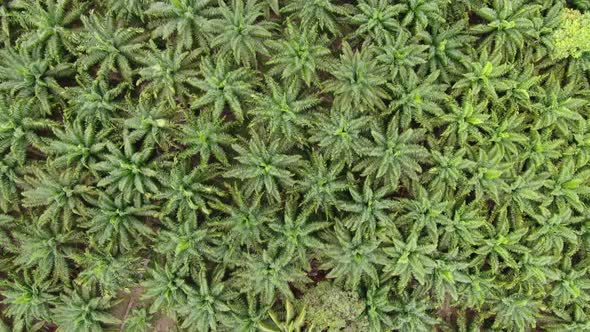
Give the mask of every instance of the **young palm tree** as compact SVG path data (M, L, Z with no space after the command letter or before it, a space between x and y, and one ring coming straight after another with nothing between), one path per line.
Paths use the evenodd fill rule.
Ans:
M206 47L210 36L208 30L209 20L215 11L210 7L210 0L166 0L160 1L152 2L144 14L152 19L149 26L152 30L152 36L167 39L175 38L181 48L188 50L200 47Z
M320 35L316 29L302 28L298 28L289 21L284 32L284 38L276 40L268 40L267 43L273 54L271 59L267 63L274 66L269 70L269 74L274 75L280 74L281 80L286 82L295 81L293 82L303 81L308 86L312 85L317 86L320 84L319 79L319 71L328 71L328 65L331 59L330 57L331 53L327 46L329 39L324 35Z
M56 306L53 310L53 320L60 326L60 330L67 332L83 331L88 332L103 330L106 326L119 324L121 322L108 311L112 306L109 299L95 295L87 288L70 290L61 296L61 303Z
M204 93L192 101L191 108L195 109L199 109L205 106L212 106L214 113L219 118L227 105L235 117L241 122L244 120L244 113L242 109L242 102L248 97L254 94L253 88L257 82L253 72L249 68L232 66L227 58L221 57L215 64L211 58L206 58L201 61L201 69L202 79L193 79L189 82Z
M417 180L419 174L423 171L420 162L426 162L429 158L429 153L420 143L424 136L424 131L420 129L407 129L402 132L399 127L397 117L393 117L385 129L380 128L374 123L371 132L373 138L373 142L364 148L363 154L367 156L355 166L355 170L362 170L362 176L373 176L378 180L380 180L395 189L400 181L407 187L409 182Z
M184 328L195 329L201 331L216 331L228 320L228 316L231 310L227 303L235 296L227 289L223 279L225 272L223 269L219 268L211 272L211 276L209 278L205 270L200 271L196 280L197 286L188 295L188 302L186 306L181 307L179 311L184 317L181 327Z
M87 8L87 4L78 2L77 0L48 0L46 1L35 0L31 1L15 1L13 8L21 10L16 16L18 22L29 31L21 35L18 41L25 48L39 48L49 58L57 61L61 61L67 58L68 53L73 53L74 49L73 36L76 32L74 27L75 23Z
M334 63L331 67L330 74L335 77L324 83L323 91L333 93L334 97L334 105L340 109L348 109L371 112L375 109L382 110L386 108L384 100L389 99L389 95L384 88L386 82L385 75L385 67L376 61L375 57L376 49L368 45L362 47L360 51L353 51L350 45L345 42L342 46L342 54L338 63Z
M301 21L300 25L306 27L327 31L335 35L340 35L341 21L352 12L352 8L348 6L336 4L334 0L314 0L310 1L306 0L294 0L282 8L280 12L289 14L289 18L296 18Z
M310 119L307 113L317 105L321 101L315 96L310 96L302 95L300 85L296 83L283 87L271 78L267 77L266 81L267 89L264 94L257 94L253 95L254 107L248 112L252 117L251 127L261 129L266 128L270 135L276 135L280 138L290 141L294 140L302 144L304 143L304 128L310 127Z
M303 282L307 280L306 275L298 264L294 263L290 253L270 248L272 249L265 250L260 254L253 254L245 255L245 261L242 268L233 274L242 289L253 293L259 295L262 302L266 304L271 304L274 300L276 294L280 294L286 298L292 300L295 298L289 286L290 282Z
M325 263L320 266L321 269L331 269L326 278L335 278L336 283L343 283L349 289L355 289L361 285L361 281L366 285L379 284L379 266L389 264L380 246L381 241L373 237L366 238L362 232L357 231L352 233L347 230L342 225L338 224L334 228L334 233L330 242L324 252L326 258Z
M10 154L20 165L24 164L27 158L27 150L32 146L37 147L41 147L41 139L37 133L37 130L48 129L56 124L52 121L47 119L41 115L39 110L33 99L25 98L19 99L15 101L10 98L3 98L0 95L0 152Z
M220 7L215 12L221 17L210 20L210 25L214 35L211 41L211 47L216 48L221 55L227 54L231 56L234 62L249 67L256 67L257 61L257 52L268 56L268 51L263 42L272 36L271 31L277 26L274 22L258 19L263 16L263 8L264 4L256 1L248 0L231 0L229 5L224 1L219 2Z
M98 65L97 77L106 81L111 73L117 73L121 75L125 81L131 82L133 74L132 64L138 60L138 55L143 51L143 30L136 28L123 28L113 15L109 15L104 17L92 12L89 16L83 16L81 20L86 30L76 35L78 47L78 51L82 53L78 58L78 65L80 69L86 71L93 66Z
M0 91L8 92L11 96L15 96L22 100L29 98L35 98L40 104L41 110L45 113L51 113L51 104L54 98L59 95L62 90L62 88L56 79L71 75L74 71L71 63L61 62L57 64L51 64L47 59L42 57L41 53L37 50L29 51L25 48L5 48L0 51Z
M1 284L4 289L2 294L4 298L1 303L6 306L5 314L13 319L13 331L19 332L24 331L38 330L44 325L46 321L51 319L51 305L56 302L57 298L55 294L56 288L47 280L39 279L27 273L21 275L13 275L9 278L3 280Z
M281 201L281 197L279 189L294 185L294 174L291 170L300 163L301 156L297 155L290 155L282 153L286 149L285 143L275 140L267 144L257 133L252 132L250 140L241 144L233 144L232 148L240 155L236 157L238 164L223 174L224 177L235 178L245 181L246 194L249 196L254 193L264 193L272 201Z
M195 49L191 51L181 51L180 48L167 48L163 50L158 49L152 42L148 51L138 57L138 61L143 65L138 72L141 77L135 85L143 84L142 95L155 98L155 99L164 98L170 106L175 106L177 103L184 104L186 100L186 96L190 94L189 86L196 77L198 73L196 59L202 54L202 49Z

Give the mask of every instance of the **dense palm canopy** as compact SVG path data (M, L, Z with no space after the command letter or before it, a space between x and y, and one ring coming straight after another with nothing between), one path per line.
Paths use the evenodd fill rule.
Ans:
M169 331L375 332L388 331L590 331L590 85L590 1L586 0L103 0L0 0L0 331L32 332Z

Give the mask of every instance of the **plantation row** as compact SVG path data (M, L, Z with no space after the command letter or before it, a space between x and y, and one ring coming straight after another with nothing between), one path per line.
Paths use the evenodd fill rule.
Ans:
M0 320L0 331L245 331L288 332L311 331L590 331L590 32L590 1L525 0L164 0L16 0L0 2Z

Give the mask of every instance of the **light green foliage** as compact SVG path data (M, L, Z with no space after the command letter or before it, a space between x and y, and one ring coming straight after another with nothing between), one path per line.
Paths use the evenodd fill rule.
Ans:
M564 9L562 13L562 22L559 28L554 32L553 37L554 49L552 55L554 58L559 59L566 58L570 56L576 58L580 57L584 53L590 51L590 13L582 13L577 10L571 9Z
M285 316L282 320L277 313L273 311L269 312L269 317L270 315L272 321L272 325L268 323L264 322L260 322L257 327L260 331L265 332L299 332L303 331L306 316L306 312L305 308L300 309L298 313L295 312L295 309L291 301L287 300L285 302ZM306 331L314 331L313 326L307 326Z
M365 309L365 304L361 298L354 292L348 291L344 291L328 282L321 282L310 289L306 290L305 294L299 302L308 309L305 316L305 320L309 326L313 326L320 331L328 331L332 332L339 331L368 331L368 323L366 318L362 314Z

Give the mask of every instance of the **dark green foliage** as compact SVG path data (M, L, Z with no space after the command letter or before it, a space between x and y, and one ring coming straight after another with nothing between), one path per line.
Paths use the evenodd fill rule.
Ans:
M181 327L194 329L200 331L205 331L209 330L214 331L218 331L218 322L223 322L227 319L226 316L231 310L227 304L232 295L227 291L223 282L224 272L221 268L212 272L212 276L210 282L207 278L205 271L200 272L197 281L197 288L190 293L187 305L180 308L179 313L185 316L184 321Z
M585 331L590 330L590 91L590 2L586 0L358 0L0 0L0 331L236 331L240 332L523 331Z
M352 11L347 6L338 4L337 1L331 0L316 0L312 1L302 0L294 0L285 5L281 10L281 11L289 14L292 19L296 18L299 20L302 27L324 30L336 35L340 33L339 21L343 16L347 15Z
M299 332L303 330L305 326L308 330L313 331L314 329L313 325L309 326L306 326L304 321L306 313L306 308L301 308L297 314L290 300L286 300L285 305L285 317L280 317L277 312L271 311L269 313L272 323L258 322L257 327L259 331L268 332Z
M528 4L524 1L515 1L497 0L492 3L492 8L488 7L479 8L476 12L479 17L486 21L485 23L473 26L471 32L478 34L486 34L487 36L483 41L482 45L504 54L510 57L517 55L519 50L523 48L526 38L536 38L533 20L537 18L537 13L540 8L539 5Z
M182 273L168 264L163 267L157 265L151 268L142 285L146 290L142 298L153 300L148 312L153 313L162 310L165 312L172 312L172 308L182 305L187 303L187 295L192 291L185 278L187 273Z
M250 196L248 200L237 187L232 187L228 189L232 199L232 204L225 204L220 202L215 205L216 210L223 212L224 216L214 224L221 228L227 238L239 245L243 245L249 247L258 247L263 241L262 239L264 235L268 236L269 232L268 228L269 224L273 219L273 210L262 206L262 195L256 195Z
M276 234L277 244L272 244L283 248L293 255L298 257L302 265L308 270L310 269L309 262L308 251L315 251L320 250L324 247L321 241L317 238L316 233L320 230L330 226L329 222L318 222L308 221L309 213L305 211L296 216L295 211L296 206L293 201L287 201L284 211L284 221L268 225Z
M14 157L19 164L24 164L28 146L40 146L40 138L36 132L37 130L51 127L54 123L40 115L34 100L30 99L22 99L15 101L10 98L0 99L0 119L1 123L0 132L0 149L5 154Z
M189 116L186 123L180 126L179 142L185 145L184 151L180 152L180 157L184 158L198 155L201 165L208 165L211 157L215 157L221 164L227 165L228 161L224 146L230 145L236 139L227 132L231 125L223 122L214 112L208 111L202 111L197 117Z
M125 202L121 196L113 200L103 193L98 200L97 205L91 217L86 225L87 231L91 234L96 234L94 240L99 247L115 252L125 252L131 250L133 245L141 245L144 239L154 232L139 218L154 215L153 206L135 206Z
M128 87L128 84L120 84L115 87L110 87L106 81L102 80L95 80L87 74L81 74L76 78L78 85L65 90L65 96L70 107L64 110L64 114L67 118L71 118L74 114L76 119L82 120L86 123L95 123L110 127L115 116L123 110L123 104L119 98Z
M79 243L79 235L69 231L62 231L38 225L35 221L26 221L26 226L23 226L21 231L12 233L17 242L16 254L14 258L14 263L24 269L31 270L41 280L50 277L55 281L60 280L65 283L69 282L69 278L71 271L68 257L76 252L75 244Z
M110 73L115 72L119 74L127 81L131 81L132 71L130 63L136 59L143 46L140 42L141 34L143 30L136 28L121 29L116 20L112 15L101 17L91 12L91 16L86 16L81 19L87 31L78 35L80 39L78 49L84 53L78 58L78 65L80 69L86 71L94 65L98 65L98 70L97 74L101 79L106 79Z
M157 49L152 41L149 50L138 59L143 65L138 72L141 77L136 83L136 85L145 84L141 90L142 95L148 98L160 99L163 98L168 102L169 106L174 106L178 98L183 103L189 93L189 89L188 85L194 80L198 72L196 68L197 63L195 60L202 53L201 49L197 49L183 52L178 48L168 48L164 50Z
M397 17L406 7L402 4L391 4L387 1L383 0L360 0L357 6L359 12L351 18L351 22L359 27L354 34L367 39L373 40L380 45L389 43L394 37L395 33L400 31L401 27Z
M328 216L331 211L330 207L335 206L338 198L338 193L347 189L347 183L339 176L345 164L341 162L332 163L328 164L323 155L313 150L310 162L302 166L301 171L300 179L297 185L300 192L304 193L301 204L304 208L312 210L316 213L320 208Z
M371 129L371 134L373 141L369 146L365 146L364 154L366 157L355 166L354 170L362 170L361 176L374 175L376 179L385 183L395 189L402 176L407 179L416 180L419 174L422 170L419 163L428 160L428 151L422 146L418 144L425 133L421 130L407 129L406 131L400 132L397 119L395 116L383 130L380 125L374 124Z
M28 1L16 0L13 5L16 8L22 10L22 14L17 16L19 24L23 26L27 32L23 33L19 38L21 45L26 48L40 48L46 56L55 60L62 60L64 56L64 51L72 51L73 47L72 36L74 23L86 9L84 4L79 3L77 0L68 0Z
M343 282L347 288L353 289L359 286L362 279L366 284L378 283L379 279L378 267L386 264L386 258L380 247L380 241L374 238L365 239L362 232L351 233L338 223L333 238L325 250L326 262L322 265L322 269L332 269L326 277L335 278L337 282Z
M287 82L296 81L294 82L303 81L308 86L319 83L318 74L318 70L327 71L331 51L326 47L328 43L328 39L323 35L318 34L316 29L298 29L292 24L288 22L285 31L285 39L272 40L268 40L267 43L274 52L272 57L268 63L274 66L269 70L269 74L281 74L281 80Z
M247 194L266 192L268 198L277 201L281 200L279 188L283 188L294 184L293 174L290 170L299 164L300 159L300 155L288 155L281 153L287 147L284 141L275 140L268 144L263 141L257 133L251 131L251 139L247 142L240 144L233 144L232 147L238 154L236 158L238 164L224 173L224 177L232 177L244 180Z
M72 64L63 62L53 65L37 51L29 51L25 48L20 48L16 50L12 48L5 48L0 51L0 91L8 93L12 96L18 96L20 100L24 100L29 97L33 97L40 103L40 107L43 112L49 113L51 109L50 101L53 92L57 97L62 90L56 79L61 77L70 75L72 71Z
M161 37L165 39L169 39L174 35L179 47L190 49L193 45L198 46L206 46L209 35L208 28L208 19L212 14L212 10L208 7L210 0L167 0L163 1L152 2L148 9L142 13L150 17L150 28L153 29L151 33L153 37Z
M7 308L5 314L13 319L14 325L13 327L14 331L20 331L37 330L44 324L44 320L50 319L50 305L56 301L56 296L52 294L55 290L49 281L43 281L36 279L25 273L22 277L17 275L12 278L4 280L3 286L7 288L3 293L4 298L2 302Z
M269 250L265 250L260 254L245 255L244 260L243 269L238 271L236 275L240 286L244 289L260 296L262 302L268 304L272 303L276 293L280 294L288 299L294 299L294 295L289 286L289 283L296 282L301 282L307 279L305 274L295 259L291 257L292 252L272 248Z
M375 49L371 47L362 47L360 51L354 51L347 42L342 45L342 54L339 62L333 64L330 73L335 77L324 84L324 91L333 93L334 99L334 106L340 109L351 109L357 112L370 110L374 108L381 109L386 109L385 104L383 99L390 99L383 86L387 82L384 69L374 58Z
M190 267L195 267L204 264L205 258L212 256L212 249L209 244L211 235L206 229L199 229L196 219L188 219L182 223L181 228L177 225L182 219L176 223L170 222L164 223L164 227L158 232L156 240L155 250L165 255L171 262L175 269L184 271L188 271Z
M37 169L33 169L34 177L25 177L26 185L26 190L22 192L23 199L21 204L25 207L43 207L44 211L39 217L38 222L44 224L53 221L60 221L64 229L69 230L74 218L88 216L88 208L86 204L92 201L92 188L83 184L74 172L68 170L61 174L50 169L50 173L45 173Z
M214 64L210 58L206 58L201 63L201 71L204 79L193 79L191 84L203 92L203 94L195 99L192 104L192 108L200 108L206 106L212 106L216 116L219 117L227 104L233 114L239 121L243 121L244 117L244 113L241 106L242 100L254 93L252 89L252 84L254 80L253 73L249 68L242 67L236 68L230 65L226 58Z
M152 320L151 316L145 308L137 309L136 307L128 316L124 323L124 332L131 332L135 331L144 332L152 331L153 327Z
M263 42L272 36L271 30L276 24L265 20L259 21L258 18L263 16L262 9L262 4L255 1L247 0L230 0L231 5L226 4L225 1L220 1L217 13L221 18L210 20L211 28L215 30L215 36L211 41L211 47L218 49L220 55L230 54L234 62L249 67L256 62L256 53L269 54Z
M309 126L310 122L310 118L307 111L314 108L320 101L314 96L300 96L300 84L294 83L282 89L272 78L268 78L267 81L268 92L254 96L255 106L249 113L254 116L251 126L258 128L267 128L271 135L275 134L280 139L284 139L289 141L295 140L304 145L304 137L303 128Z
M369 146L370 142L362 133L370 130L366 123L370 122L371 118L367 116L356 114L351 111L345 111L333 109L328 113L320 113L314 121L314 127L309 138L310 141L317 144L324 156L330 160L337 162L345 161L348 166L361 155L363 150Z
M53 167L60 168L71 168L78 172L87 169L91 172L96 173L94 167L99 160L106 147L106 139L112 132L108 130L97 131L95 124L89 123L83 125L83 121L76 121L72 123L65 123L65 128L52 128L55 138L47 139L40 148L45 153L52 158L51 161Z
M83 254L72 255L73 260L83 268L75 280L75 283L87 288L98 289L102 295L108 297L115 296L118 292L122 290L126 291L129 286L133 285L133 281L136 276L141 270L138 258L130 255L120 256L113 256L107 252L92 252L88 251Z
M106 192L118 198L122 198L128 201L134 198L135 201L139 201L141 194L158 192L156 164L151 160L154 148L150 145L137 152L129 138L126 134L123 149L118 148L112 142L107 142L106 147L109 153L103 155L104 161L97 163L95 168L105 174L97 184L98 187L106 187Z
M84 331L92 332L93 331L102 331L105 326L109 325L118 324L120 321L110 314L108 310L111 306L110 301L106 298L94 296L88 289L82 288L69 291L67 295L62 295L62 303L56 306L53 312L55 322L60 325L60 330L65 332Z

